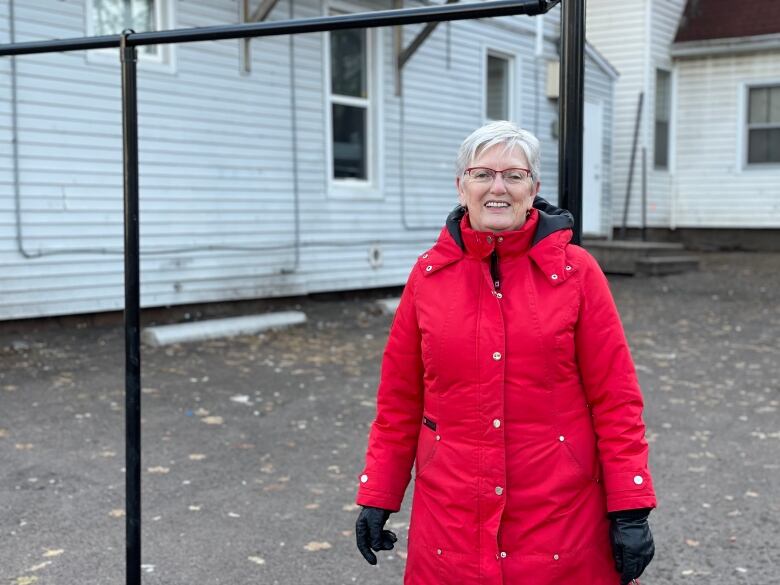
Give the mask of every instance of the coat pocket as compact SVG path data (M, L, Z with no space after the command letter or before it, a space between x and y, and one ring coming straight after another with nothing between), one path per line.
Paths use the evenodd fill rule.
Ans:
M577 411L559 414L559 428L561 440L573 467L581 478L588 481L599 481L600 471L596 438L589 415L589 409L583 409Z
M415 467L415 477L419 478L429 466L436 452L440 437L437 433L437 423L426 415L423 419L418 439Z

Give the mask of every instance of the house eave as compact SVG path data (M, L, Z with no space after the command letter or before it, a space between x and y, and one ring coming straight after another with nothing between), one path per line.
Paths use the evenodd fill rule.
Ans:
M729 55L762 52L780 50L780 34L770 34L742 37L736 37L680 42L673 43L671 49L671 56L675 59L695 58L699 57Z

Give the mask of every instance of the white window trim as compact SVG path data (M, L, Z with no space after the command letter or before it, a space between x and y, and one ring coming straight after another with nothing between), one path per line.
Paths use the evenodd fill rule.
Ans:
M751 88L775 86L780 85L780 78L768 78L766 79L748 80L740 82L738 86L737 113L738 117L736 147L737 163L736 167L739 173L759 173L763 172L780 173L780 163L748 163L748 122L749 92Z
M139 46L137 53L139 69L175 73L175 44L159 44L157 55L150 55L142 51ZM176 16L175 10L176 0L155 0L155 19L158 25L155 30L166 30L175 28ZM118 48L86 50L86 61L91 64L115 66L119 61ZM94 27L92 0L85 0L85 24L86 36L92 36L96 34Z
M366 28L367 64L367 79L368 99L331 95L330 32L322 33L323 49L322 53L323 65L323 90L325 117L325 140L327 197L334 199L365 200L380 200L385 198L384 187L384 169L381 163L384 159L384 138L381 81L383 77L383 57L382 44L386 36L382 29ZM332 111L332 102L348 105L364 105L368 101L367 126L367 156L366 160L368 180L345 178L339 179L333 178ZM324 3L324 14L329 14L331 10L350 13L361 12L355 6L345 3L331 0Z
M480 116L485 123L492 121L487 115L487 59L489 55L509 60L509 84L508 109L510 121L521 124L522 114L520 94L521 88L520 83L521 77L521 59L511 47L492 42L482 45L480 73L484 89L481 93Z

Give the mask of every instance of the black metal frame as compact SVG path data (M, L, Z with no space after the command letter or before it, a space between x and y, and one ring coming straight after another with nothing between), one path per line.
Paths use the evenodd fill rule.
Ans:
M141 424L140 285L138 167L138 150L136 80L137 46L297 34L359 28L370 28L515 15L537 15L546 13L562 0L491 0L484 3L454 4L292 20L137 33L127 30L118 35L17 43L0 46L0 56L10 56L119 47L122 80L124 175L125 286L126 416L126 585L141 585ZM570 209L575 216L574 242L580 242L582 197L582 146L584 75L584 36L585 0L564 0L561 23L561 54L559 116L561 128L559 150L559 199L561 206Z

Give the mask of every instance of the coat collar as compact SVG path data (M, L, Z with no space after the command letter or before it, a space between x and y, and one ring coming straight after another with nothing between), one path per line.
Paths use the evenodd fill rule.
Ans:
M468 212L463 216L460 222L461 237L464 245L464 252L468 255L480 259L485 258L495 251L500 259L526 254L530 249L539 221L539 214L537 209L531 209L524 225L519 229L497 233L474 230L471 226Z
M555 286L567 280L577 269L576 264L566 257L566 247L571 240L573 223L573 218L570 212L556 207L540 197L536 197L533 206L537 211L538 219L528 255L540 269L550 283ZM464 241L464 232L461 228L461 222L466 212L464 207L458 206L449 215L437 242L432 248L421 255L418 260L418 266L424 275L431 275L466 256L467 247Z

